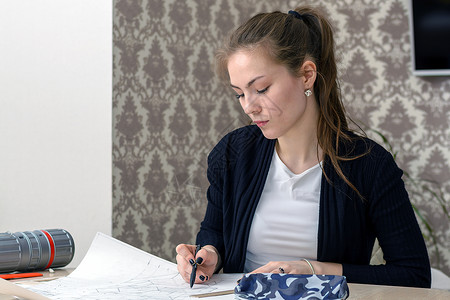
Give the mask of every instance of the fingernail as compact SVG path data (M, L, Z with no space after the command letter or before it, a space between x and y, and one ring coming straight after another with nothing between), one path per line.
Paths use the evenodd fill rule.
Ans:
M201 264L203 262L203 258L202 257L198 257L196 261L197 264Z
M190 259L189 262L192 266L193 265L195 264L195 261L192 259Z
M201 275L199 277L201 281L204 281L205 280L205 276Z

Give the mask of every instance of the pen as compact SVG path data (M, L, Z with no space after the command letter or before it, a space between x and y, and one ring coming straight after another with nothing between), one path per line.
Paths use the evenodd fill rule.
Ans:
M192 270L190 278L190 287L192 288L195 281L196 275L197 266L197 262L195 261L195 257L202 246L198 245L197 244L194 256L194 263L192 265Z
M14 273L12 274L2 274L1 273L0 278L5 279L14 279L23 278L36 277L43 276L43 274L39 273Z

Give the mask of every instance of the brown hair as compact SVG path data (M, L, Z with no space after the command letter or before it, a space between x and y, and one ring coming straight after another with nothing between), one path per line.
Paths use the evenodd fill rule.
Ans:
M231 34L222 49L218 50L216 54L216 71L222 79L228 80L227 64L230 56L240 50L263 49L276 62L285 66L295 76L301 76L300 69L305 60L311 60L316 64L317 72L317 77L314 87L314 92L319 109L319 115L317 127L317 133L318 143L326 156L328 156L337 174L363 199L359 192L343 173L339 162L352 160L365 155L368 151L358 156L350 156L351 149L346 149L346 154L340 154L339 147L342 141L351 143L354 139L362 137L354 134L349 128L345 111L341 98L337 76L337 68L335 59L332 27L326 18L317 10L307 6L303 6L295 9L298 14L292 13L287 14L278 11L270 13L260 13L250 19ZM328 176L324 173L328 181Z

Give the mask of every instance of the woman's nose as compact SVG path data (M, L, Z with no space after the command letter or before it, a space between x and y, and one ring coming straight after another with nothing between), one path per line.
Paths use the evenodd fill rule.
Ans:
M257 100L257 97L252 96L247 98L246 98L242 104L243 104L243 109L246 114L249 115L253 114L258 113L261 111L261 107Z

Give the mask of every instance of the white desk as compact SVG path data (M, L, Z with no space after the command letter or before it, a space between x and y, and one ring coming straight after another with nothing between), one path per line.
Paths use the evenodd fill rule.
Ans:
M415 299L419 300L420 299L446 300L450 299L450 291L434 289L415 288L390 286L374 285L361 284L349 283L350 297L347 299L372 299L395 300L406 299L410 300Z
M357 284L349 283L350 296L348 299L366 299L370 300L374 299L391 300L405 299L412 300L421 300L425 299L440 300L450 300L450 291L434 289L413 288L375 285ZM54 279L69 275L68 274L74 269L59 269L52 273L45 271L41 272L45 276L26 279L11 280L11 282L28 281L37 282L37 281ZM222 296L203 298L200 299L211 300L229 300L234 299L234 295L226 295ZM0 300L13 300L17 298L11 296L0 294ZM195 300L199 298L191 298Z

